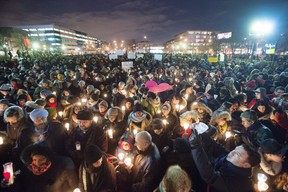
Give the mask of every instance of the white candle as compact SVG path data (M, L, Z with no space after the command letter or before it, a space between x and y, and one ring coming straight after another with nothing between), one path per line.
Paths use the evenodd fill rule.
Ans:
M122 111L125 111L125 106L121 106Z
M63 113L64 112L60 111L58 113L61 118L63 114Z
M105 99L107 96L107 94L104 94Z
M233 134L229 131L226 131L225 136L227 138L231 137L232 135Z
M65 123L65 127L67 131L69 131L69 127L70 127L69 123Z
M133 131L134 136L138 133L138 129L137 131L136 127Z
M75 144L77 152L78 151L82 150L81 149L81 144L78 140Z
M268 179L266 175L262 173L258 173L257 176L258 181L261 182L266 182L267 180Z
M165 119L163 120L162 120L164 125L166 126L167 122L168 123L166 119Z
M187 100L189 95L187 94L185 94L185 99Z
M14 183L14 175L13 168L13 164L12 162L8 162L4 164L3 165L3 174L6 175L8 173L10 175L9 179L8 184L11 185Z
M52 94L56 95L56 92L54 91L53 90Z
M131 166L132 164L132 159L130 157L126 157L128 158L125 158L124 162L127 166Z
M185 108L184 107L183 105L180 105L179 109L180 107L180 111Z
M86 103L87 101L87 99L86 98L82 98L81 101L82 103Z
M125 153L120 153L119 152L118 157L121 162L123 160L125 155L123 154Z
M190 123L184 123L184 125L183 125L186 133L187 128L188 130L189 124Z
M94 116L96 117L93 117L94 122L97 122L98 121L98 117Z
M78 102L77 105L80 106L81 106L81 102Z
M267 190L269 187L267 183L258 181L257 186L259 191L267 191Z
M77 188L72 191L74 192L80 192L82 191L78 188Z
M157 110L157 113L160 114L161 112L161 110Z
M107 130L109 138L112 139L113 139L113 130L112 129L108 129L108 132Z
M1 146L4 142L4 141L2 137L0 137L0 144Z
M177 111L178 110L179 110L180 105L178 104L175 105Z

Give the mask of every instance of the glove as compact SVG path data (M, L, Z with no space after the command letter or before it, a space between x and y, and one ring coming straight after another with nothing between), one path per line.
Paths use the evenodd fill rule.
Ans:
M201 137L198 133L196 129L193 129L193 133L190 135L189 139L190 147L193 149L200 147L202 143L202 141Z

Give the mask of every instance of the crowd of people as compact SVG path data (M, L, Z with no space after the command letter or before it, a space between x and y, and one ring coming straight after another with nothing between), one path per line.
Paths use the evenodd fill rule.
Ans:
M155 61L150 53L133 60L133 67L127 70L122 69L121 62L128 60L125 55L113 60L104 55L88 55L66 56L48 53L32 55L19 53L19 58L0 62L0 148L3 177L1 183L0 191L27 192L73 192L127 191L138 192L173 192L177 191L186 192L213 192L288 191L288 160L284 158L288 150L288 60L284 57L274 58L273 62L264 59L253 60L245 58L228 60L220 63L208 63L206 57L194 58L190 55L164 55L162 61ZM13 171L6 168L13 163Z

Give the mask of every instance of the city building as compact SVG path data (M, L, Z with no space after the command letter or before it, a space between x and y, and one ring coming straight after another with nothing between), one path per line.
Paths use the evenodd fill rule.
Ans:
M214 31L202 31L198 30L196 31L186 31L181 33L177 35L172 39L168 41L164 44L166 54L167 53L176 53L191 54L195 54L208 53L213 54L217 48L217 36L218 32Z
M51 24L49 25L38 25L18 26L16 27L28 32L28 36L31 43L31 48L37 50L49 50L53 51L58 49L62 49L65 54L78 54L95 53L99 53L101 48L101 41L95 37L89 36L86 33L75 30L62 27L62 26Z

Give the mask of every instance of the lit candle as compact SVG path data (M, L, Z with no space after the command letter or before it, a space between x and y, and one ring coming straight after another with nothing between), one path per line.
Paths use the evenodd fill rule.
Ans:
M258 181L261 182L266 182L267 180L268 179L266 175L262 173L258 173L257 176Z
M110 127L110 129L108 129L107 133L108 131L108 134L109 138L112 139L113 139L113 131Z
M120 153L119 152L118 157L121 162L123 160L125 156L124 153Z
M185 99L187 100L189 95L187 94L185 94Z
M75 192L80 192L82 191L78 188L76 188L72 191Z
M82 98L81 101L82 103L86 103L87 101L87 99L86 98Z
M180 107L180 111L185 108L184 107L183 105L180 105L179 109Z
M132 159L130 157L126 157L128 158L125 158L124 162L126 165L127 166L131 166L132 164Z
M9 186L10 185L14 183L14 175L13 168L13 164L12 162L8 162L4 164L3 165L3 173L4 177L8 182Z
M61 118L63 114L63 113L64 112L60 111L58 113Z
M168 123L166 119L165 119L163 120L162 120L164 125L166 126L167 122Z
M80 106L81 106L81 102L78 102L77 105Z
M104 94L105 99L107 96L107 94Z
M0 137L0 144L1 146L4 142L4 141L2 137Z
M52 94L56 95L56 92L54 91L53 90Z
M138 133L138 129L137 131L136 127L133 131L134 136Z
M160 108L158 111L157 109L157 114L160 114L161 112Z
M94 122L97 122L98 121L98 117L96 116L93 117Z
M225 135L226 139L232 136L232 133L230 131L226 131Z
M68 132L69 130L69 125L70 127L69 123L65 123L65 127Z
M176 104L175 107L177 111L179 110L180 106L179 104Z
M184 126L183 124L185 131L186 132L189 126L189 123L184 123Z
M192 78L189 78L190 83L192 80Z
M122 111L125 111L125 106L121 106Z
M269 187L267 183L258 181L257 185L258 189L258 191L267 191L267 190Z
M81 144L78 140L75 144L76 150L79 151L81 150Z
M124 90L123 89L123 93L125 96L127 92Z

